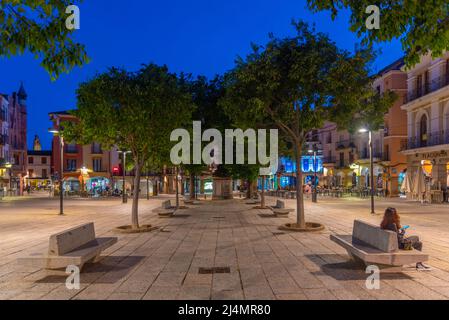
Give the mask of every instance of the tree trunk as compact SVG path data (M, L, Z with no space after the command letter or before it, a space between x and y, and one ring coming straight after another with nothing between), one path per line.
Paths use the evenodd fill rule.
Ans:
M156 176L154 180L153 195L156 196L158 195L158 179Z
M247 199L251 199L251 194L252 196L251 191L251 182L248 178L247 183Z
M190 194L190 200L194 200L195 198L195 174L191 173L190 176L189 187L190 191L189 196Z
M265 208L265 176L262 176L262 181L261 198L261 207L264 208Z
M150 200L149 185L149 177L147 174L147 179L146 184L147 182L146 186L147 190L147 200Z
M302 154L301 156L302 145L298 143L296 146L295 154L296 158L296 187L297 209L297 223L300 228L305 228L306 226L304 208L303 187L301 163Z
M138 209L138 205L140 189L141 166L137 161L136 161L135 162L136 164L135 169L135 173L133 190L134 190L133 194L132 215L132 227L133 229L137 229L139 228Z
M184 196L185 196L185 192L184 181L184 175L182 174L180 175L181 177L180 183L181 187L181 195Z
M175 172L175 182L176 186L175 184L176 196L176 208L179 209L179 187L178 170L179 170L178 167L176 167Z

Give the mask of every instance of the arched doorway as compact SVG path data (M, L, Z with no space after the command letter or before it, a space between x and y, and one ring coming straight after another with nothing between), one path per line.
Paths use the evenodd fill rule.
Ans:
M419 143L420 147L422 147L427 146L428 138L428 119L426 114L423 114L421 117L419 124Z

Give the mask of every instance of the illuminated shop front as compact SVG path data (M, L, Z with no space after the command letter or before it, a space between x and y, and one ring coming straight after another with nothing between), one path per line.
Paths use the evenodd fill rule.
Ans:
M317 183L319 184L322 179L324 170L323 165L322 157L320 156L315 157L311 155L303 155L301 161L301 168L303 175L303 184L312 183L316 171L317 177ZM278 178L279 184L280 189L294 189L296 186L296 162L288 157L280 157L280 166Z
M449 154L447 150L443 150L439 151L431 152L408 154L407 157L407 171L412 173L413 178L421 168L426 178L426 182L428 185L428 187L437 190L445 190L449 183Z
M85 183L86 190L90 193L100 193L110 188L110 181L108 178L102 177L93 177L86 180L86 185Z

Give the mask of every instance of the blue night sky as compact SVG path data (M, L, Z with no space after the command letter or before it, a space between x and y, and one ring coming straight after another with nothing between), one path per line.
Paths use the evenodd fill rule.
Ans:
M18 90L21 81L23 81L28 94L28 140L30 147L35 134L40 136L44 148L50 148L50 134L46 131L50 126L48 112L72 109L76 106L75 91L79 83L87 80L97 72L103 71L112 66L122 66L134 71L143 63L165 64L174 72L186 71L197 75L201 74L211 77L218 73L222 73L232 68L237 55L244 55L249 52L251 42L262 44L266 42L269 31L278 36L292 35L294 31L290 23L292 19L302 19L311 23L315 23L318 30L326 33L342 48L352 51L358 39L349 31L348 14L341 14L336 21L332 21L328 13L312 14L306 7L306 0L229 0L225 1L209 0L178 0L164 1L142 0L117 1L105 0L85 1L80 5L81 15L81 30L76 32L76 39L86 45L91 63L62 76L55 82L51 82L48 75L31 55L27 55L6 59L0 59L0 92L7 93ZM402 52L399 41L383 46L383 54L377 60L373 70L379 70L401 56Z

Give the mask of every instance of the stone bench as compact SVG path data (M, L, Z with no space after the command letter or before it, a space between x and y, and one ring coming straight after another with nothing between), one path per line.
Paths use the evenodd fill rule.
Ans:
M196 199L190 199L190 197L184 197L183 201L185 205L198 205L201 203L197 201L194 200Z
M169 216L173 215L176 210L176 207L172 206L170 200L165 200L167 201L163 201L160 208L157 208L152 211L160 216Z
M280 200L277 200L275 206L272 206L270 207L274 214L277 215L281 216L285 216L294 211L294 209L289 209L285 208L285 202Z
M346 249L351 259L362 265L376 265L381 269L401 270L404 265L427 261L429 259L429 255L415 250L399 250L397 235L396 233L388 230L383 230L379 227L359 220L354 220L353 235L331 235L330 239Z
M52 235L49 240L49 247L48 254L34 254L28 257L18 259L18 263L27 266L49 269L60 269L65 268L70 265L78 266L81 270L86 263L94 263L99 261L102 250L103 251L117 242L117 237L96 238L95 231L93 222Z
M262 203L261 202L261 198L259 194L257 194L255 195L245 203L249 205L254 205Z

